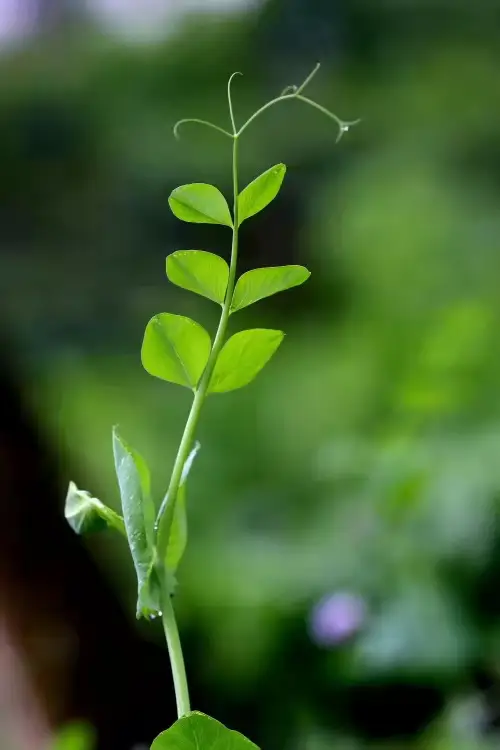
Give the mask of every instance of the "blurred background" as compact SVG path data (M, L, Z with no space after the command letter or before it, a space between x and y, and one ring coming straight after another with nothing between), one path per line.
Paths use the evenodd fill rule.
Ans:
M305 77L319 59L323 67L307 92L345 120L363 118L337 145L334 124L295 101L270 110L246 135L241 150L242 184L279 161L289 166L283 189L271 206L242 228L241 269L294 262L309 266L313 275L305 286L252 306L234 317L232 327L283 327L288 338L270 365L249 388L208 400L198 435L202 448L189 481L190 544L180 569L177 608L195 707L246 733L266 750L370 749L489 750L500 742L500 356L500 4L496 1L394 0L373 4L363 0L0 0L0 307L3 332L10 343L1 356L17 362L15 380L45 446L59 463L57 493L29 496L3 535L36 533L35 515L60 519L69 478L115 508L118 502L110 438L114 423L150 463L157 499L165 489L190 402L190 393L147 376L138 355L145 324L155 312L185 313L213 331L218 310L209 302L169 285L164 275L164 257L176 249L200 248L228 255L227 233L218 227L181 224L169 212L167 198L174 186L191 181L214 183L230 195L230 143L215 132L188 125L176 143L171 128L179 117L201 117L228 126L224 85L233 70L245 73L233 83L238 123L266 100ZM38 578L39 607L35 611L29 590L12 584L2 610L7 624L23 598L26 619L36 631L48 597L65 624L51 570L68 569L71 544L92 567L72 579L98 645L101 632L119 640L122 626L151 653L159 672L132 690L155 693L164 726L175 718L162 633L156 624L135 623L135 576L122 542L107 534L81 542L55 520L51 531L22 554L42 571L45 555L54 554L54 565ZM23 725L29 721L10 672L2 666L8 684L0 695L0 731L11 732L16 706ZM151 740L158 727L145 708L143 733L106 746L115 750ZM63 682L36 682L40 703L64 704ZM96 580L116 606L115 621L91 602ZM95 684L119 668L96 646ZM114 723L112 688L100 706L100 729ZM13 546L3 565L13 582L19 563ZM30 657L3 644L4 662ZM17 504L15 489L2 495L2 505ZM66 650L54 635L57 655L64 664ZM94 719L83 703L72 712ZM36 738L24 739L24 747L37 748Z

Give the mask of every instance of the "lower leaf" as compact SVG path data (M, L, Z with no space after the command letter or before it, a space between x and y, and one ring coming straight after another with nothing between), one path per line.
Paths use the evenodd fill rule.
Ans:
M200 712L192 712L174 723L170 728L160 734L153 742L150 750L258 750L256 745L240 733L229 729L218 721Z

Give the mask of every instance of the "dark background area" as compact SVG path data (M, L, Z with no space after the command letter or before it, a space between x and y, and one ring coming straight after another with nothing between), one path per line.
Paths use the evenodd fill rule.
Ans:
M415 0L374 4L358 0L269 0L245 9L181 14L175 3L149 36L146 21L164 5L144 4L140 39L137 23L124 24L133 3L95 3L90 8L108 7L107 23L75 3L39 3L35 15L18 14L17 41L2 30L0 69L0 295L6 373L15 361L13 380L2 385L2 541L3 609L20 631L44 629L44 612L73 634L71 657L38 682L53 721L84 713L98 725L104 748L126 748L151 737L175 718L167 655L159 625L135 622L134 574L121 541L107 534L80 542L65 525L61 512L69 478L115 508L118 502L111 450L111 428L115 423L151 464L156 498L162 498L189 405L189 393L151 378L141 368L139 350L145 323L160 311L190 315L213 332L217 311L209 302L169 285L163 271L167 253L192 247L229 254L225 230L179 223L167 209L170 190L185 182L211 182L230 194L230 143L215 132L188 126L177 143L171 129L178 117L203 117L227 126L225 83L234 69L245 73L233 82L237 122L322 62L308 93L344 119L363 118L336 146L334 125L295 101L270 110L247 134L241 145L241 184L278 161L288 165L281 195L242 229L241 268L299 262L313 271L306 286L250 307L232 321L233 329L264 326L286 330L286 342L268 368L247 389L208 400L199 433L202 448L189 485L190 546L180 569L177 607L195 705L267 748L485 750L498 745L500 637L500 540L498 522L500 491L500 293L500 5L494 0L463 3ZM330 596L332 633L346 620L345 632L328 643L314 635L315 606ZM362 604L360 620L350 624L345 600ZM20 391L32 423L22 424L14 390Z

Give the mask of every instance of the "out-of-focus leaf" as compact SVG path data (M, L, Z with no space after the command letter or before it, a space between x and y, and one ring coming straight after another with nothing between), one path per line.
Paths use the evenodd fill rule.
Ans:
M396 672L417 674L431 671L438 673L460 672L472 655L473 643L470 630L463 621L462 615L445 590L441 591L432 583L418 584L410 580L406 589L386 603L381 612L367 621L366 630L362 631L356 646L356 662L363 673L377 675Z
M81 722L76 722L63 727L52 741L51 750L93 750L95 743L95 732L88 724Z

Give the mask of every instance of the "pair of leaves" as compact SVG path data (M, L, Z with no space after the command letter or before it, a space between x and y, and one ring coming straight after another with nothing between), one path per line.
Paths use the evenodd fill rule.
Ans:
M150 473L145 461L119 434L116 427L113 431L113 449L116 473L119 486L123 517L118 514L89 493L80 489L70 481L65 504L65 518L77 534L100 531L108 527L117 530L127 538L137 576L138 590L137 617L143 616L147 617L156 616L160 613L161 585L155 566L155 507L151 496ZM175 573L186 548L187 539L186 492L187 477L199 448L198 442L185 463L179 488L166 552L165 565L168 590L172 593L175 586Z
M153 533L154 529L155 511L150 492L150 479L149 470L143 458L122 439L115 428L113 432L113 448L116 472L119 485L123 517L118 514L85 491L78 489L74 483L70 482L65 505L65 517L75 532L79 534L99 531L107 527L116 529L127 538L138 580L138 593L137 616L156 616L160 609L160 583L153 568L154 552Z
M224 225L233 228L233 221L228 204L221 192L213 185L202 183L195 183L177 187L169 196L169 206L176 217L184 221L194 223L204 223ZM279 191L285 175L286 169L285 164L277 164L259 176L244 189L238 196L238 224L262 210L275 198Z
M153 742L150 750L258 750L256 745L240 733L229 729L221 723L210 717L200 712L193 712L176 721L170 728L160 734Z
M123 440L115 428L113 432L113 449L126 531L138 582L137 616L153 617L160 614L161 592L161 585L155 566L155 508L151 495L149 470L143 458ZM174 576L187 544L186 485L188 475L199 447L198 443L187 459L183 471L175 507L166 554L165 567L168 588L171 594L174 587Z
M180 287L196 293L222 305L224 304L229 276L229 266L220 256L205 251L189 250L187 251L176 251L167 257L166 266L167 275L170 281ZM305 267L297 265L282 266L256 269L246 272L239 278L235 287L231 303L231 313L239 310L264 298L304 283L311 274Z
M210 354L210 338L207 332L198 324L188 318L168 313L163 313L153 317L147 325L141 353L142 363L148 373L161 379L195 389L206 365ZM226 342L219 355L208 388L208 393L224 392L243 387L252 381L278 348L284 335L281 331L266 329L254 329L240 332L234 335Z

